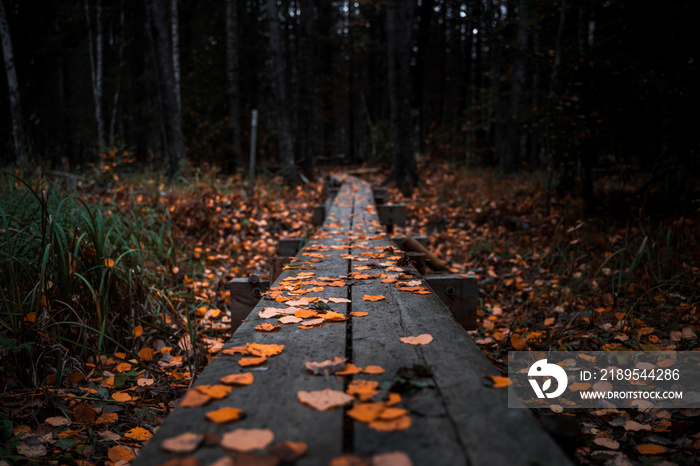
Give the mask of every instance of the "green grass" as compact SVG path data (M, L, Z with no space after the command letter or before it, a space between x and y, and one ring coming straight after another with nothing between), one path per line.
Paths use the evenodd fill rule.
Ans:
M5 373L23 386L39 386L48 373L56 373L58 378L67 357L86 359L97 354L111 354L118 349L132 355L127 345L133 328L141 322L163 330L162 317L172 312L167 295L178 287L166 271L175 264L172 226L167 209L136 204L125 206L109 203L91 203L61 191L47 189L46 183L40 178L27 182L10 173L0 173L0 326L0 340Z

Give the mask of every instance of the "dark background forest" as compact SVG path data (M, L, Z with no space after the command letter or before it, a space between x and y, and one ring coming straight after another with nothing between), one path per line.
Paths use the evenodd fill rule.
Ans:
M543 168L548 172L546 188L558 194L575 193L593 207L596 174L614 172L636 180L639 192L654 191L675 202L692 199L699 147L697 41L692 1L488 0L483 1L417 0L412 2L303 0L202 2L196 1L77 0L56 2L3 0L7 24L16 75L17 105L8 93L8 72L0 77L0 156L5 164L31 160L31 164L69 171L96 162L99 152L126 148L138 163L167 168L171 178L179 172L185 153L188 164L212 163L228 173L247 168L252 109L259 109L258 158L271 171L279 170L291 184L296 181L295 164L309 177L315 165L331 162L394 162L393 178L404 176L395 170L417 153L426 161L438 159L470 164L496 165L505 172ZM416 181L412 172L403 183L406 191Z

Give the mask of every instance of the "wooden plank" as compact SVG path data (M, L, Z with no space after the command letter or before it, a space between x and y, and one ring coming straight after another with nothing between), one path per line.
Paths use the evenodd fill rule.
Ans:
M459 464L481 465L504 464L571 464L569 460L552 439L542 431L528 410L507 408L507 392L484 386L484 377L489 374L498 375L497 371L435 294L418 295L402 291L376 278L352 285L352 310L369 312L369 317L352 319L353 360L357 365L376 364L386 368L386 375L374 376L374 380L392 380L399 369L418 365L429 368L433 376L415 379L420 383L427 383L435 388L425 388L404 396L404 405L412 410L413 425L408 430L386 433L373 431L365 424L356 422L354 426L354 451L368 455L396 450L407 452L414 464L448 465ZM424 334L431 334L434 339L429 345L411 346L400 342L400 337ZM370 209L361 209L362 217L353 228L366 229L375 222ZM370 302L361 300L365 294L386 296L386 301ZM389 244L383 240L366 242L379 252ZM414 269L405 267L419 279ZM353 267L361 264L353 260Z
M284 307L283 304L263 300L255 308L223 348L228 348L249 343L284 344L284 351L279 355L271 358L263 369L253 371L256 381L249 387L235 388L229 397L200 408L177 408L171 413L150 442L141 450L134 464L138 466L157 464L177 455L165 454L160 447L163 440L187 432L211 432L220 436L237 428L267 428L274 432L276 442L291 441L305 441L310 449L308 455L295 463L301 465L327 465L331 459L341 454L343 449L343 410L323 412L313 410L299 403L296 396L299 390L311 391L329 388L343 390L343 380L309 375L304 366L304 360L319 361L346 354L346 322L326 323L323 327L304 330L288 324L276 333L263 333L255 331L254 326L266 321L258 318L258 312L265 307ZM347 272L347 260L340 258L341 254L347 253L348 249L331 249L335 244L345 244L352 213L351 192L349 187L341 191L327 219L321 237L308 243L305 251L329 248L321 262L314 264L317 277L327 276L332 277L345 276ZM241 357L220 355L211 362L198 378L195 385L216 384L223 375L246 372L235 362ZM205 420L205 413L224 406L230 406L244 410L247 415L246 419L224 426L216 425ZM193 454L207 465L227 454L220 446L199 447ZM325 287L324 291L313 296L347 298L347 287ZM333 310L346 313L348 304L330 304ZM297 274L300 270L287 270L282 273L280 279ZM308 256L299 256L306 261Z

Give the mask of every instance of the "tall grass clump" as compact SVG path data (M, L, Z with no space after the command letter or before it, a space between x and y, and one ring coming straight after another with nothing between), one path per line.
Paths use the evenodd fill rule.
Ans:
M0 367L5 378L25 386L39 386L50 373L59 375L70 358L87 358L120 350L130 354L126 344L132 336L132 329L141 322L157 324L157 316L167 311L162 292L173 286L165 272L173 256L172 228L167 209L92 203L60 191L49 190L42 179L29 183L7 172L0 175L0 300Z

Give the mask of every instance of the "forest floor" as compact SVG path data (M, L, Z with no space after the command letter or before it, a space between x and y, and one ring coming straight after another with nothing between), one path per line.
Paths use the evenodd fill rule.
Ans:
M649 215L631 187L614 178L599 183L597 194L603 208L594 216L585 215L582 203L568 196L554 200L550 216L542 216L542 177L536 174L499 175L495 171L439 165L422 173L420 183L409 200L390 187L390 201L408 203L408 225L396 229L394 235L427 235L429 249L459 273L473 271L479 276L479 328L471 335L493 362L505 371L508 350L634 351L698 351L700 252L697 210L685 216L671 213ZM147 441L196 376L228 338L228 279L256 273L263 276L279 238L311 235L312 206L324 198L322 180L293 188L284 187L278 178L261 180L254 200L247 197L245 179L208 176L190 180L186 186L152 188L153 180L114 175L107 184L99 184L79 196L92 201L126 206L159 205L167 210L177 247L166 263L153 265L177 285L171 299L173 312L163 316L168 332L156 326L134 325L122 346L129 351L72 358L61 374L51 373L33 387L20 386L5 367L1 374L0 414L0 459L8 463L123 464ZM560 407L554 430L566 430L577 464L696 464L700 443L700 410L622 409L577 410ZM366 176L381 185L383 172L370 172Z

